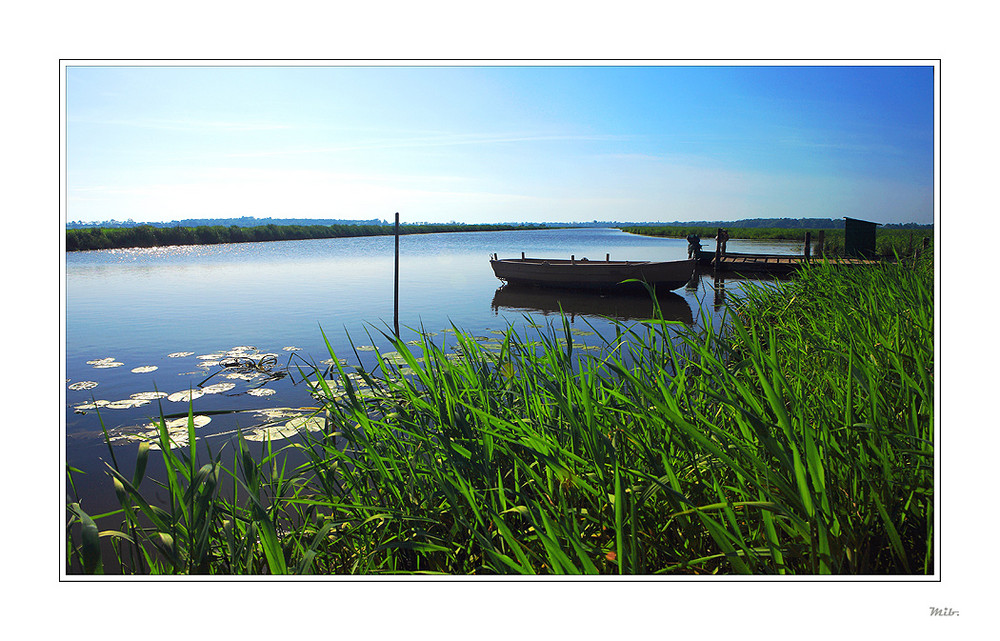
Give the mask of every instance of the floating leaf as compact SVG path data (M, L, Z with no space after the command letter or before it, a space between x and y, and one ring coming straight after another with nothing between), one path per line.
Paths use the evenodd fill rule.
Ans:
M124 365L124 363L116 361L104 361L93 365L93 367L98 369L119 367Z
M172 448L186 447L189 443L188 422L187 416L164 422ZM150 449L159 450L160 433L159 428L159 423L150 423L145 426L147 431L136 434L126 434L119 437L130 440L141 440L150 442ZM196 429L203 427L211 421L210 416L194 415L192 419L193 424Z
M235 387L235 383L218 383L201 388L201 391L207 394L213 394L222 393L230 390Z
M86 364L93 365L98 365L113 362L117 360L113 357L107 357L105 358L86 361Z
M163 392L138 392L140 393L131 394L129 398L140 400L154 400L167 397L167 393Z
M247 391L247 394L260 397L272 395L276 393L275 389L265 388L264 387L252 389Z
M299 416L282 425L262 426L245 435L247 441L281 440L293 437L303 431L316 432L325 428L325 419L318 417Z
M269 408L267 409L258 410L254 413L259 417L270 420L299 416L302 416L301 412L288 408Z
M145 405L150 403L151 400L130 398L122 400L110 402L105 407L109 409L128 409Z
M282 348L285 351L301 351L301 348L293 346L287 346Z
M194 352L186 351L176 352L166 355L170 358L178 358L183 357L190 356L194 354Z
M186 390L171 394L166 398L170 401L174 402L189 401L200 397L204 395L204 392L200 390Z
M188 417L183 417L167 421L165 424L168 430L182 428L186 429L188 425ZM211 422L211 417L204 415L193 415L191 419L195 428L201 428ZM151 423L150 428L158 429L158 423Z
M216 360L221 359L225 355L222 353L215 353L211 354L206 354L195 357L200 360Z
M97 386L99 384L94 381L79 381L69 385L68 389L76 391L77 390L84 390L91 389Z
M131 372L134 373L146 373L154 371L158 369L158 366L141 366L132 369Z
M95 400L95 401L74 406L74 410L91 410L108 405L110 401L104 400Z
M367 352L368 351L375 351L375 347L371 345L360 345L355 348L359 351Z

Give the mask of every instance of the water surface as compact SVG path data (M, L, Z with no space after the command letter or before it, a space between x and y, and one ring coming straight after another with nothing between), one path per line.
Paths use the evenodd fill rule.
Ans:
M66 462L87 473L76 479L80 495L89 497L91 513L114 509L113 493L102 466L108 455L101 430L134 432L162 411L167 414L187 411L188 404L165 399L126 409L79 410L79 405L93 400L120 401L136 393L157 391L170 394L193 388L213 374L206 384L224 382L222 368L209 357L240 347L277 355L278 367L291 373L330 358L323 333L340 359L372 371L376 357L368 348L390 349L382 332L391 332L393 321L394 238L387 236L183 247L77 252L66 255L65 294L65 377L67 386L87 380L98 385L84 390L65 389ZM651 302L643 299L503 289L488 264L490 254L513 258L523 253L537 257L635 260L678 260L686 258L687 241L631 235L615 229L582 229L455 233L401 236L400 245L399 322L403 340L418 339L420 329L447 348L452 326L493 342L511 325L523 334L565 312L580 344L600 343L593 331L615 334L605 314L630 322L650 316ZM234 389L193 400L194 413L251 408L316 406L300 376L292 375L264 384L275 393L264 398L246 394L254 385L236 379ZM697 322L702 310L718 316L720 303L709 276L664 298L666 316L690 325ZM256 419L250 414L217 415L198 433L222 448L235 429L251 429ZM800 253L799 243L730 240L730 251ZM138 444L131 440L116 448L116 457L126 470ZM105 369L88 362L111 358L122 365ZM738 286L727 285L727 296L738 292Z

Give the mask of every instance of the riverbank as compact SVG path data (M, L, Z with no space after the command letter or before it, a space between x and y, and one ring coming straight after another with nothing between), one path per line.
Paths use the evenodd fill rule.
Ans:
M71 497L67 567L73 572L99 569L98 538L115 540L125 572L243 574L285 573L606 574L928 574L934 572L934 365L932 264L925 260L915 268L886 265L871 269L838 270L828 265L809 266L794 282L754 287L732 306L724 330L695 332L662 321L618 325L598 352L578 359L566 321L534 337L509 331L495 351L460 333L461 357L445 354L426 338L420 346L397 342L373 377L343 370L316 381L321 406L317 431L302 430L295 440L277 441L258 459L240 441L228 456L195 461L194 449L169 449L166 425L161 429L162 453L140 446L137 469L112 471L122 510L93 523L86 513L86 497ZM168 472L162 491L143 475L149 455L163 456ZM220 480L234 478L240 491L222 495ZM163 491L169 504L154 507L146 497ZM306 462L285 468L285 454Z
M824 234L824 254L831 256L842 256L844 252L844 229L757 228L747 227L726 227L729 239L778 240L805 242L806 232L810 233L814 246L822 230ZM878 229L876 237L875 255L880 258L910 257L917 251L929 251L933 246L935 232L931 229ZM662 227L650 227L632 226L621 228L623 232L654 237L683 238L694 235L703 239L715 239L719 227L690 226ZM703 249L714 251L714 243L703 244ZM812 255L818 255L818 251L813 250Z
M395 229L393 225L279 225L269 224L253 227L229 226L157 227L146 225L118 228L106 228L96 227L66 230L66 251L76 251L146 247L201 245L236 243L394 235ZM546 229L546 225L464 224L405 224L400 226L400 235L454 232L528 230Z

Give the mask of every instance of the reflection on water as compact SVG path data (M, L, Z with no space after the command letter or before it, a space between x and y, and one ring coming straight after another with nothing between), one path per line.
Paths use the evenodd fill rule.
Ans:
M609 317L618 320L649 319L655 316L653 298L643 293L634 294L596 293L512 285L506 285L496 290L491 304L495 314L502 309L521 310L531 313L539 312L545 315L564 313L572 319L577 315ZM659 295L657 299L665 320L678 321L690 325L694 324L692 311L687 299L671 292Z

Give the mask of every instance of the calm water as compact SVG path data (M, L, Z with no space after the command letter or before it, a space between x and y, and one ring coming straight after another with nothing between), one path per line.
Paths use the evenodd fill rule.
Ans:
M67 387L85 380L98 385L86 390L65 389L66 462L88 473L74 480L91 513L114 509L113 493L102 467L108 456L96 411L74 409L90 400L120 401L140 392L180 393L216 374L207 384L224 382L222 368L206 357L246 345L276 355L277 370L329 359L321 327L339 357L371 370L375 361L373 351L354 352L350 344L390 349L381 331L391 332L393 320L393 237L378 237L69 253L66 257L65 343ZM489 255L569 257L600 259L675 260L686 258L687 241L634 236L610 228L417 235L401 237L399 320L402 339L415 339L420 328L448 347L450 325L494 341L511 323L523 333L530 331L525 315L544 325L563 305L582 342L595 341L583 332L611 328L599 314L641 319L649 306L642 299L542 294L501 288L488 263ZM276 393L262 398L245 393L256 384L235 379L235 388L193 400L195 413L218 410L315 405L305 384L295 374L264 385ZM138 407L100 410L100 419L112 433L138 431L163 409L164 413L186 412L188 403L163 399ZM664 299L666 315L689 324L698 317L701 305L714 312L715 295L707 276L693 289L682 289ZM217 452L235 428L253 427L253 414L217 415L200 432ZM801 252L798 243L729 241L731 251ZM127 470L137 446L133 440L115 448L116 459ZM112 358L121 365L105 369L86 362ZM141 367L156 367L152 372L132 372ZM730 295L739 287L726 286Z

